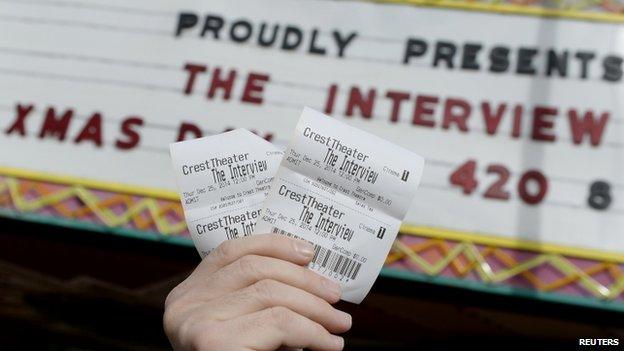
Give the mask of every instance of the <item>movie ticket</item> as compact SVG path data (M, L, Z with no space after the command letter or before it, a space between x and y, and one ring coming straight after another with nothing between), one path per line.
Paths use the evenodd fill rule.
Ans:
M340 283L343 288L343 300L360 303L367 294L379 273L419 184L424 165L424 159L410 151L305 107L284 155L253 233L273 232L307 240L315 245L315 254L309 268Z
M170 151L177 184L188 227L195 245L202 258L207 255L222 242L229 239L250 235L259 216L262 203L265 199L271 182L279 166L283 152L267 141L244 129L237 129L232 131L212 136L171 144Z

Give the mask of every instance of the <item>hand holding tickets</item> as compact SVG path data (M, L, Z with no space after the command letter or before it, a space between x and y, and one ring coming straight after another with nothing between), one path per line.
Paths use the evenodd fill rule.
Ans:
M253 234L276 233L305 240L314 244L314 256L308 268L339 283L343 290L342 300L360 303L371 288L384 262L418 186L424 165L423 158L403 148L305 107L283 159L272 146L253 134L241 130L172 145L171 152L188 225L198 250L204 254L226 239L251 234L240 227L253 228ZM244 180L236 181L231 172L215 178L215 169L244 166L247 171ZM247 165L253 162L265 162L262 167ZM224 160L222 166L213 164L213 159ZM240 228L234 234L225 228ZM272 179L266 200L267 182Z

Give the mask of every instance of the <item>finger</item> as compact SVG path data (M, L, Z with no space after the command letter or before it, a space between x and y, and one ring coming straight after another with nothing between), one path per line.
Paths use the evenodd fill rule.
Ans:
M260 311L272 307L283 306L320 324L326 329L333 333L343 333L351 328L351 316L333 307L326 301L310 293L275 280L265 279L235 292L210 301L202 307L209 319L220 320L227 320Z
M282 260L265 256L247 255L221 269L210 276L210 280L204 282L205 288L197 290L203 295L204 300L209 300L244 288L264 279L272 279L308 292L321 298L331 303L337 302L342 294L340 285L318 274L307 268Z
M301 348L307 348L315 350L342 350L344 346L343 338L331 334L319 324L285 307L273 307L225 322L230 325L223 329L238 331L236 337L241 345L246 348L256 350L273 350L281 346Z
M277 234L259 234L226 241L222 243L207 256L200 264L196 270L203 273L211 273L233 262L246 255L258 255L276 258L288 261L300 265L308 264L314 255L313 245L306 241L292 238Z

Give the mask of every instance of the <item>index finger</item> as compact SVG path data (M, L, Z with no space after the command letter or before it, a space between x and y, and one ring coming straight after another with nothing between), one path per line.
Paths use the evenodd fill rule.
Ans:
M258 234L240 238L228 240L222 243L207 256L204 259L197 268L196 272L204 274L210 274L246 255L256 255L276 258L284 260L300 265L304 265L310 262L314 254L314 246L310 243L306 241L277 234Z

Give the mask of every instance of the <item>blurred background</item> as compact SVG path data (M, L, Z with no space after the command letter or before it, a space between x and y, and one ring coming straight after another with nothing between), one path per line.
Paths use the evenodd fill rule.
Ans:
M0 0L0 339L0 349L113 350L171 349L162 329L163 299L201 261L189 236L171 168L168 144L243 127L284 148L305 105L415 151L427 160L421 185L375 287L360 306L342 302L340 307L353 315L354 327L346 336L347 349L395 349L454 350L466 348L535 350L584 349L578 339L606 338L623 342L624 330L624 126L621 106L624 47L622 5L617 1L476 1L198 0L167 1L162 0Z

